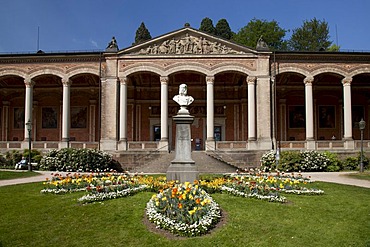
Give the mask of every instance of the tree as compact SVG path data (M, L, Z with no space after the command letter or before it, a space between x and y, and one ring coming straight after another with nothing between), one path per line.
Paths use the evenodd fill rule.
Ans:
M133 44L138 44L151 39L152 38L149 31L146 27L143 21L138 29L137 28L135 39L135 43Z
M281 28L275 20L271 21L262 20L253 18L247 25L240 29L238 33L234 35L233 40L238 43L244 45L251 47L256 47L257 41L262 37L271 50L285 50L288 44L283 39L286 33L286 30Z
M201 24L199 30L210 34L214 35L216 34L216 30L213 24L213 22L210 18L206 17L201 21Z
M226 19L220 19L217 23L215 29L216 35L222 38L229 40L232 38L233 34L229 25Z
M296 51L320 51L324 50L325 51L329 48L332 43L329 39L330 38L329 33L328 23L323 20L323 21L318 20L315 18L310 21L306 20L301 27L293 30L293 33L289 41L289 46L291 50Z
M339 52L340 50L340 46L336 45L337 44L333 44L329 47L328 47L327 51L332 52Z

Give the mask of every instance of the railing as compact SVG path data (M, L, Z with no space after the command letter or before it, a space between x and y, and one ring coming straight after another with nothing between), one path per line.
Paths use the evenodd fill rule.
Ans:
M45 150L58 149L62 147L61 142L55 141L32 141L31 144L31 148L34 149ZM99 147L98 142L86 142L70 141L69 143L69 147L74 148L87 148L96 149ZM6 141L8 142L2 141L4 142L0 142L0 149L22 149L22 143L24 142L18 141ZM28 143L27 141L27 147L26 147L28 150Z

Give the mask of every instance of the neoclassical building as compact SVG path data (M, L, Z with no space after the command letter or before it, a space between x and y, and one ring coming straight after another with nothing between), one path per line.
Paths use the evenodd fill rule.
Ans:
M32 147L42 150L66 147L78 147L97 148L108 151L169 151L175 148L175 128L172 118L178 112L178 104L171 99L178 93L179 84L188 84L188 94L195 99L189 109L195 119L192 125L192 146L194 150L221 150L232 151L267 150L275 148L354 151L360 147L360 131L357 123L363 119L370 124L370 53L318 52L271 52L262 41L254 48L244 47L189 27L185 27L140 44L119 50L113 40L104 52L11 54L0 54L0 150L28 148L28 140L32 137ZM364 132L365 148L370 148L370 133L368 124ZM26 122L32 123L31 137L25 126Z

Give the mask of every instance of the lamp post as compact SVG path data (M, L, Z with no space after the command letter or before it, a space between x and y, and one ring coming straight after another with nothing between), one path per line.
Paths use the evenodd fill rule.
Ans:
M359 128L361 132L361 150L360 167L360 172L363 172L364 171L363 160L363 133L366 126L366 122L362 119L359 123Z
M30 120L28 120L27 124L26 122L26 127L28 131L29 148L28 166L28 171L32 171L31 156L31 136L32 124Z

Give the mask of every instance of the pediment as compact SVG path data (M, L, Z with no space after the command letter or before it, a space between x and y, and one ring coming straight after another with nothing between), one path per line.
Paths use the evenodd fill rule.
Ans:
M217 37L208 34L192 28L188 27L172 32L150 40L146 42L136 45L120 51L119 54L136 55L212 55L235 54L254 54L257 52L251 49Z

